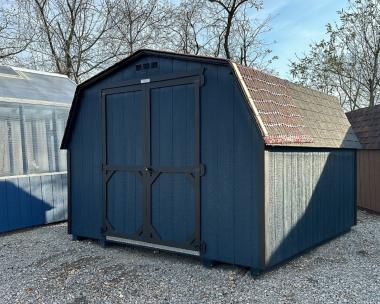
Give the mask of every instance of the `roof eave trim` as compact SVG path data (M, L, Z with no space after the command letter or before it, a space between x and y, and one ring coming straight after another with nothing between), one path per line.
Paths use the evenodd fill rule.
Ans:
M242 89L246 99L249 105L253 112L256 121L258 125L261 132L263 138L265 138L268 136L268 132L260 116L257 108L249 91L241 74L237 66L237 64L230 60L230 64L235 74Z

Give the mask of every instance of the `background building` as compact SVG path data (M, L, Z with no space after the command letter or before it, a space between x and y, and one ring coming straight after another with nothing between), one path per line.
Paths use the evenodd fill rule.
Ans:
M380 105L364 108L353 111L347 113L347 116L353 128L361 143L363 149L358 151L357 156L357 202L359 207L375 212L380 213L380 129Z
M65 220L67 216L66 152L59 149L74 92L76 85L64 75L42 72L7 66L0 66L0 232Z

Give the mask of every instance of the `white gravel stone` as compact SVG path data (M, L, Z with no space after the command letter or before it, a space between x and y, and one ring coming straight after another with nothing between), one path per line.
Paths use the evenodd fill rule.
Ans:
M380 303L380 217L360 211L358 215L358 224L348 233L288 263L257 278L251 277L248 269L226 265L220 265L210 269L203 267L198 259L118 245L112 245L105 249L92 241L72 241L70 236L66 233L66 224L53 225L9 234L0 235L0 303L204 303L376 303Z

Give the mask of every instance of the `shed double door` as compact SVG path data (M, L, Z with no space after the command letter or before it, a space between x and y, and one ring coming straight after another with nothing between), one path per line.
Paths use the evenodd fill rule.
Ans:
M153 81L102 90L104 140L103 141L104 214L102 231L108 239L192 254L200 254L200 177L202 173L200 161L199 142L199 77L185 77L180 79Z

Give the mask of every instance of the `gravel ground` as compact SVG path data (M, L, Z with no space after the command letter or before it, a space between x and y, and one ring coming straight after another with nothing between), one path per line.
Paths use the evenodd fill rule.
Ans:
M380 303L380 216L358 212L358 225L349 233L290 262L279 268L254 279L246 269L225 265L216 266L212 269L205 269L197 259L116 245L103 249L94 241L71 241L71 237L66 234L66 224L59 224L0 236L0 303Z

